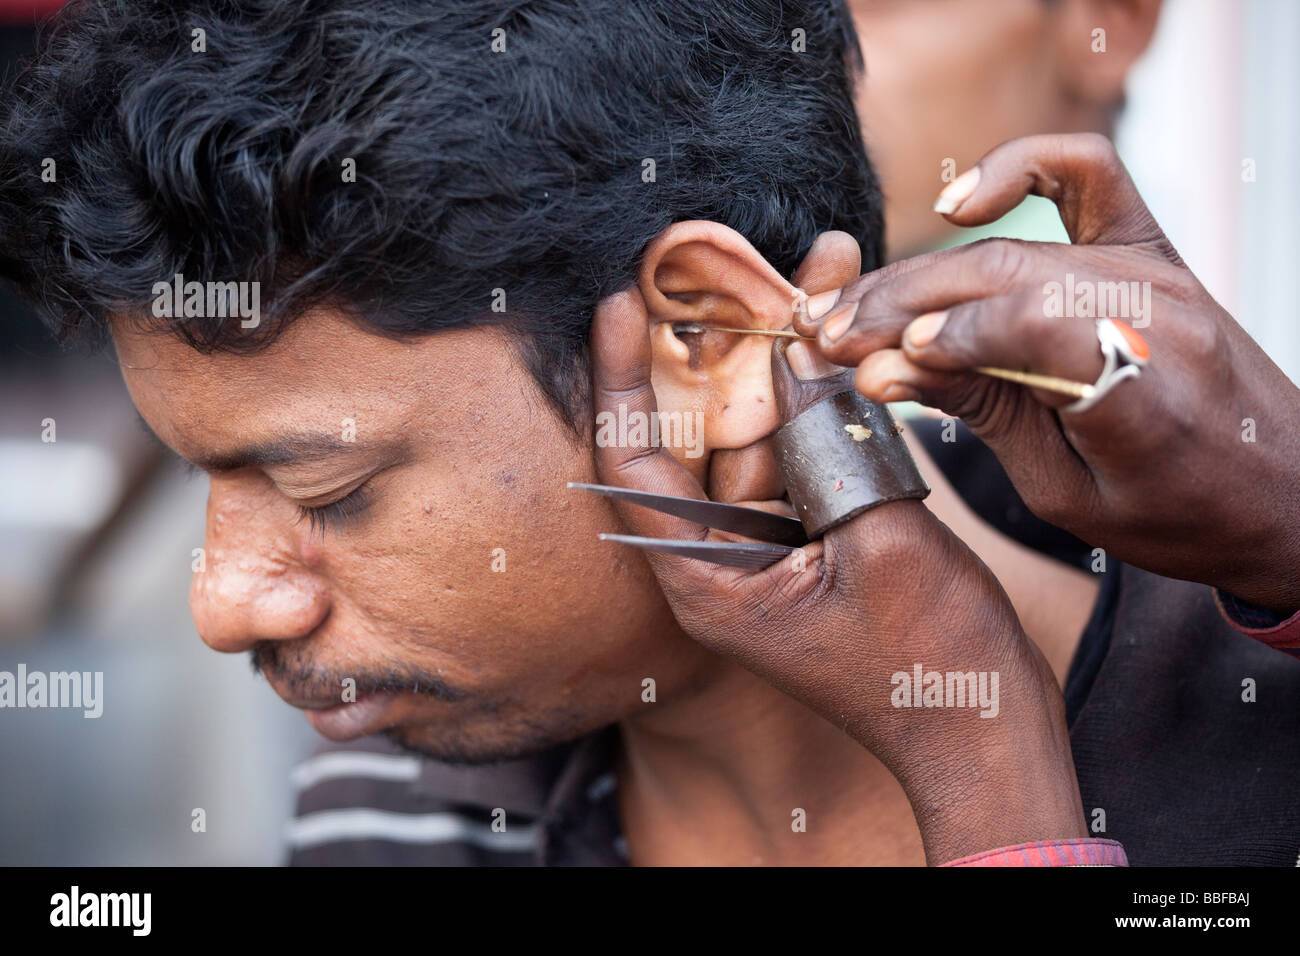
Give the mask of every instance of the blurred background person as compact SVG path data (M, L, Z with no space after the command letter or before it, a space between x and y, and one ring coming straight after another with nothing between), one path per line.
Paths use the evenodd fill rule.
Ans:
M866 63L856 96L866 142L885 187L888 256L894 260L967 239L931 210L936 192L999 143L1029 134L1095 131L1112 137L1123 109L1129 72L1151 43L1161 7L1161 0L849 0ZM999 235L1046 232L1049 239L1065 234L1054 226L1055 208L1043 203L1026 205L1016 220L1001 223Z
M1291 264L1300 245L1300 182L1289 170L1300 146L1300 5L1288 0L855 0L849 2L867 65L856 95L866 143L885 190L887 255L892 260L989 236L1067 242L1052 203L1034 197L998 223L975 230L956 230L931 209L939 190L1001 141L1037 133L1098 132L1111 136L1149 207L1195 275L1294 381L1300 378L1300 327L1291 316L1300 291L1300 273Z

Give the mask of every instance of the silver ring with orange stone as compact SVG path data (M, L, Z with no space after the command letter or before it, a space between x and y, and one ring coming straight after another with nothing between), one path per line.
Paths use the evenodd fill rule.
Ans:
M1130 326L1109 318L1096 320L1096 331L1104 362L1103 369L1092 387L1091 394L1063 407L1061 411L1076 414L1089 410L1102 400L1117 384L1127 379L1138 377L1150 358L1150 350L1145 340Z

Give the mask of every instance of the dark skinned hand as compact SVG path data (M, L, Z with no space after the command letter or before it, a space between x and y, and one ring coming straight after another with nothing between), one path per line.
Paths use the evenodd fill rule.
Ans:
M1071 757L1061 695L1047 662L1025 635L1009 601L988 568L919 501L909 499L873 508L762 572L744 571L683 557L652 553L646 555L682 629L710 650L735 661L809 707L872 751L900 781L912 805L930 864L940 863L984 850L1031 841L1088 836ZM645 304L636 288L602 301L592 329L595 411L652 413L657 408L651 381L651 345ZM997 672L999 681L997 716L985 718L972 707L899 708L891 704L895 672L911 673L917 663L926 671ZM664 448L596 447L598 480L608 484L683 497L707 497L697 480ZM696 524L626 503L617 503L618 514L631 534L679 539L737 540Z
M842 366L857 366L856 385L863 394L877 401L918 400L960 418L995 451L1025 502L1036 514L1120 559L1164 575L1205 583L1285 615L1300 609L1300 391L1199 283L1153 219L1108 140L1096 134L1034 136L1005 143L979 161L975 189L946 217L956 225L973 226L995 221L1032 193L1054 201L1073 244L988 240L895 263L845 286L833 313L819 320L796 316L796 330L816 335L824 357ZM1103 367L1093 318L1047 316L1048 282L1065 289L1068 275L1075 289L1087 283L1148 283L1150 296L1131 300L1128 315L1108 314L1137 328L1150 347L1151 361L1140 377L1122 382L1092 409L1076 413L1062 410L1072 399L972 372L979 365L1038 372L1092 384Z

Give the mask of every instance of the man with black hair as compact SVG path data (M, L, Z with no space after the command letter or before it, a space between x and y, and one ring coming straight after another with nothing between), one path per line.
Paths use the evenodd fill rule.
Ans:
M931 666L979 661L1004 678L1001 717L987 722L946 711L906 713L843 710L883 661L868 655L818 678L709 651L710 621L688 616L641 557L595 543L616 512L562 488L597 476L589 381L628 361L660 408L698 421L699 455L666 449L715 501L776 501L784 493L766 441L774 427L768 344L726 335L683 342L670 327L683 316L781 328L799 291L828 292L880 264L881 200L852 109L852 29L839 3L415 2L104 2L72 4L22 81L0 137L0 269L45 306L61 339L112 340L137 409L163 442L211 475L205 571L196 574L190 600L200 636L218 651L249 651L255 667L326 736L341 741L382 732L395 747L442 761L388 766L412 787L399 815L305 807L292 837L303 858L341 846L391 862L935 862L1026 842L1047 862L1123 861L1114 843L1088 839L1057 683L1090 612L1087 590L1063 588L1054 631L1027 639L1013 608L1029 559L1002 557L1007 596L989 571L919 504L893 503L860 520L841 550L882 589L870 602L817 617L835 596L818 590L798 638L824 641L804 663L855 637ZM251 323L211 307L206 289L254 282L261 311ZM184 301L160 309L158 285L182 288ZM356 782L321 767L317 778L336 787ZM44 157L58 159L57 180L39 179ZM606 358L591 366L593 333Z
M449 761L556 760L558 752L630 732L619 751L625 768L626 828L638 859L921 861L923 846L903 789L880 760L798 701L685 637L644 561L595 542L616 518L605 504L573 497L562 481L593 478L588 338L595 306L634 286L651 299L661 406L700 423L698 457L676 449L718 500L779 499L780 480L765 444L774 424L766 342L679 342L666 322L694 302L720 321L787 321L797 265L807 286L839 284L880 262L881 196L861 143L850 90L857 45L839 4L489 3L173 3L115 0L66 10L19 89L1 140L4 271L43 303L61 339L113 340L136 407L164 442L211 475L205 570L196 575L190 600L200 636L219 651L250 651L255 667L325 735L341 740L382 731L396 746ZM208 290L256 283L257 321L210 308ZM509 851L527 807L501 797L514 828L450 848L458 854ZM716 807L668 830L657 824L664 799ZM790 842L792 807L840 824ZM39 181L42 157L58 159L57 180ZM1042 659L1019 635L1015 655ZM1025 673L1052 681L1045 663ZM971 564L979 588L992 579Z

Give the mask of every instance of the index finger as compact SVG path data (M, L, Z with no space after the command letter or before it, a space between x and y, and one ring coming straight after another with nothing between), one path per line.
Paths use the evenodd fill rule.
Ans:
M998 146L943 191L935 209L957 225L972 226L990 224L1020 204L1027 195L1049 198L1055 205L1073 244L1148 245L1169 261L1181 264L1181 259L1150 212L1109 139L1093 132L1061 135L1037 135L1012 140Z

